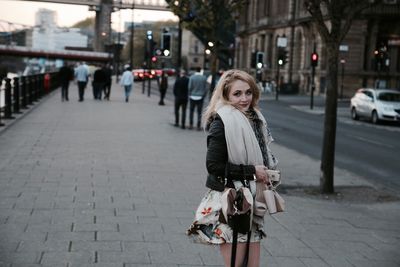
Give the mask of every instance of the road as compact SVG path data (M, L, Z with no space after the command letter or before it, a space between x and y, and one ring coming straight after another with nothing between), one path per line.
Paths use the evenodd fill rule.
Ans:
M400 132L400 125L387 124L379 125L374 125L366 121L352 121L348 109L349 101L338 101L338 116L336 140L335 166L345 169L361 176L372 182L377 186L392 191L397 195L400 188L400 168L399 159L400 143L398 139ZM267 119L273 135L277 143L309 156L314 159L321 160L323 129L323 108L325 100L318 96L314 98L314 112L309 112L310 97L281 95L279 101L275 101L273 96L262 97L260 108ZM175 80L171 79L166 98L173 101L172 87ZM152 82L152 97L159 97L156 82Z
M364 177L379 186L392 190L400 189L400 168L398 159L400 148L400 143L398 140L400 129L400 125L374 125L365 121L352 121L349 114L348 107L348 103L339 103L336 142L335 165L350 171ZM322 113L311 113L305 112L310 107L304 106L306 98L300 96L296 102L296 97L289 97L289 101L283 97L277 102L271 99L260 102L260 106L270 125L271 130L276 140L276 142L280 144L316 159L321 159L323 129L323 123L324 117ZM304 107L302 112L295 108L297 103ZM320 98L317 105L323 105L323 101ZM323 107L316 107L322 111Z

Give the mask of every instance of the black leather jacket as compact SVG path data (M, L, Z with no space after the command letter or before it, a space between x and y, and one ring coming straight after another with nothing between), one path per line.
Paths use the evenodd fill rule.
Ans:
M211 189L219 191L223 191L225 187L225 177L226 179L226 186L233 188L232 180L252 180L255 173L255 166L251 165L237 165L228 162L228 154L226 140L225 138L224 125L221 119L217 114L212 122L211 122L207 139L207 145L206 166L209 173L207 179L206 186Z

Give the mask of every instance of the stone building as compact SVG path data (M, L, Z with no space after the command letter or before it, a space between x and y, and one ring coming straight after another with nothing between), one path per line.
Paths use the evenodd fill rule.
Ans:
M287 63L278 69L283 91L305 93L310 92L311 82L311 55L315 50L319 56L319 61L315 74L316 94L324 94L326 90L326 71L327 67L326 54L320 36L312 22L309 14L304 6L304 0L249 0L237 19L237 27L235 67L247 70L255 74L257 70L253 59L258 51L261 56L257 59L263 61L262 67L257 78L268 81L277 80L278 66L278 39L282 50L287 51ZM386 0L382 5L366 10L355 19L340 48L339 79L339 96L342 91L344 96L350 96L360 87L400 88L400 0Z

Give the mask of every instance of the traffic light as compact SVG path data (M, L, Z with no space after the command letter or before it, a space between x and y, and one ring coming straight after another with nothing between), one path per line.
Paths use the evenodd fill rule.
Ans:
M315 52L314 51L311 55L311 65L312 67L316 67L318 65L318 61L319 57L317 53Z
M157 57L156 56L152 56L151 59L152 63L156 63L157 61Z
M282 48L279 48L278 51L278 65L282 66L286 64L288 61L288 51Z
M257 69L261 69L264 65L264 52L257 52L256 55L256 67Z
M153 32L150 30L149 29L146 33L147 40L150 40L148 41L153 40Z
M165 57L170 57L171 55L171 33L165 32L163 33L162 34L161 43L162 55Z

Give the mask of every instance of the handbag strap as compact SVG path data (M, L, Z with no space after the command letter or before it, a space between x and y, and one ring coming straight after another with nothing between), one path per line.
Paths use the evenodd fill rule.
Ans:
M233 238L232 242L231 257L231 267L235 267L236 256L237 246L238 231L237 231L236 227L233 227Z
M237 244L238 233L236 229L233 229L233 238L232 242L231 259L231 267L235 267L236 262L236 258ZM247 267L248 263L249 255L249 248L251 235L251 231L249 231L247 236L246 249L245 256L242 265L242 267Z

